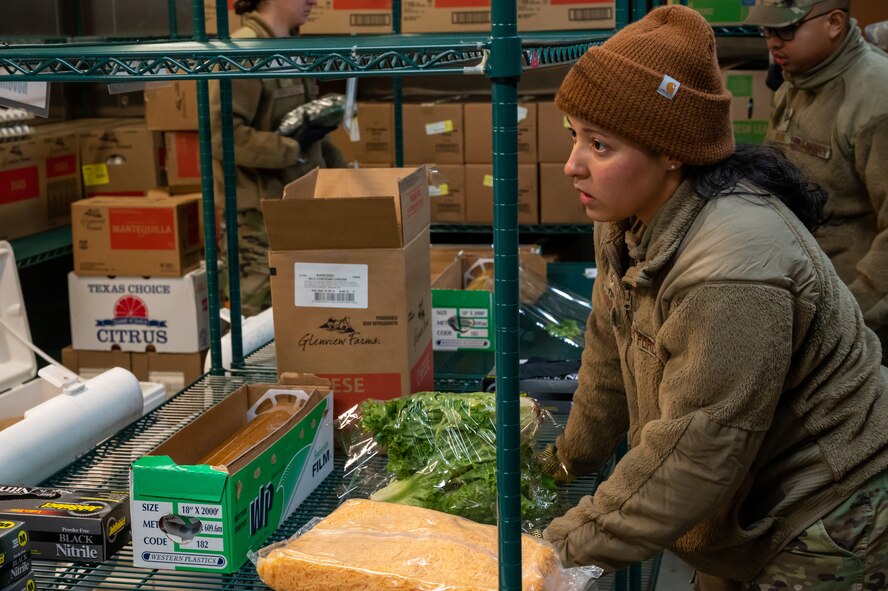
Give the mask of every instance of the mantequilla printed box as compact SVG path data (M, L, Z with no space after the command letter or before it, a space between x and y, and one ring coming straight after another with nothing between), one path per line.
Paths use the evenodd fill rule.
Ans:
M23 521L30 538L32 559L72 562L103 562L129 541L129 511L128 494L124 491L115 491L57 488L46 488L0 485L0 520Z
M22 521L0 520L0 589L5 589L13 583L26 576L31 571L31 559L28 533Z
M248 551L258 551L267 539L333 469L332 392L327 381L312 375L284 374L281 384L245 385L133 465L131 473L134 565L145 568L229 573L237 571L246 560ZM216 454L223 449L225 460Z

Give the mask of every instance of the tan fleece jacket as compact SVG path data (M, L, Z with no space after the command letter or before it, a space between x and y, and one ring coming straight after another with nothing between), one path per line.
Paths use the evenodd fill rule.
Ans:
M794 536L841 501L869 477L888 467L888 369L880 368L877 337L865 327L858 305L810 234L780 201L752 189L704 202L686 181L663 207L640 243L629 234L629 222L595 225L598 277L595 283L578 388L564 434L556 441L558 458L577 476L600 466L628 431L632 447L605 482L544 532L567 564L595 564L611 570L649 557L668 547L700 571L741 581L750 579Z
M276 130L284 116L292 110L318 97L317 83L311 78L238 78L231 81L233 126L237 183L237 202L239 211L252 209L260 210L260 200L264 198L281 198L285 185L317 167L341 167L346 164L337 149L326 139L311 145L304 153L296 140L278 134ZM224 203L224 189L222 165L222 148L219 83L213 80L209 83L216 204L221 207ZM246 15L243 27L231 35L233 39L273 38L274 34L259 15L251 13Z
M850 287L861 306L866 323L881 336L884 360L888 360L888 165L888 55L864 41L855 22L852 18L850 32L841 48L832 56L810 71L800 75L785 75L785 82L776 93L769 123L768 140L783 147L788 157L812 179L830 192L826 210L833 219L815 232L816 238L835 266L839 275Z

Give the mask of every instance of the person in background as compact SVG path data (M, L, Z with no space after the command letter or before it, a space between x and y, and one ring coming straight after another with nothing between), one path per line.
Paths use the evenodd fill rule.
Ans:
M884 588L888 567L888 368L882 367L879 340L865 324L859 305L809 231L822 221L826 193L776 150L765 146L735 146L730 115L731 98L719 72L712 29L698 13L684 6L666 6L621 30L601 46L590 48L572 68L559 88L555 103L567 116L575 143L565 167L594 226L597 267L577 389L564 432L539 455L548 474L565 481L598 469L628 435L631 447L596 491L543 530L566 566L593 564L611 571L670 549L697 570L697 590L727 589L840 591Z
M232 80L232 101L235 160L237 167L237 209L242 311L245 316L252 316L271 306L268 260L268 240L260 205L261 199L276 199L282 196L285 185L317 167L345 167L345 160L325 136L334 128L308 125L303 125L294 137L286 137L276 132L281 121L290 111L318 97L318 84L310 78L278 78L270 79L238 78ZM312 0L236 0L234 6L237 14L246 14L242 27L231 35L233 39L278 38L291 36L300 25L304 24L316 2ZM224 206L219 85L211 82L210 93L216 205L221 210ZM228 296L227 275L222 273L224 296ZM221 247L223 254L227 251L223 225Z
M888 165L888 55L864 40L855 19L848 18L849 0L765 0L751 9L745 23L761 27L774 62L782 68L784 82L775 95L766 139L779 146L804 173L828 191L827 211L831 219L814 234L842 279L848 284L863 310L865 321L880 337L883 349L883 363L888 363Z

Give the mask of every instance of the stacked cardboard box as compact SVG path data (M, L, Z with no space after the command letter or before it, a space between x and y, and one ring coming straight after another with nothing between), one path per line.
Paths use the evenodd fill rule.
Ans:
M141 380L163 382L176 391L202 374L203 361L209 342L208 298L206 272L200 265L203 249L199 194L176 196L155 192L141 199L115 196L88 198L72 204L72 235L74 254L74 270L68 277L72 341L72 347L63 352L63 363L76 372L98 373L110 367L120 366L130 370Z
M733 95L731 110L731 115L735 138L738 143L764 143L769 119L773 92L766 85L767 72L763 70L722 70L727 89Z
M564 165L570 156L572 145L569 122L565 116L555 105L553 99L545 100L537 104L538 150L540 157L539 170L540 192L540 222L544 224L592 224L579 201L571 178L564 174Z
M270 245L269 260L278 372L309 372L331 380L335 394L336 416L367 398L388 399L433 388L429 262L429 202L425 169L368 169L316 170L287 185L282 198L262 201Z
M201 186L200 159L198 132L196 81L175 81L166 85L145 90L145 127L153 132L162 132L165 151L164 167L166 175L166 183L175 192L190 192L199 191Z

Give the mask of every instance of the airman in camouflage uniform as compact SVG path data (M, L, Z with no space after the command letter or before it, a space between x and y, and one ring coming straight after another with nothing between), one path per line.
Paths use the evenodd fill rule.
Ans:
M703 591L888 591L888 472L875 477L827 515L810 526L785 546L754 580L748 583L736 583L697 573L695 590Z
M263 79L244 78L232 80L232 110L235 153L242 312L246 317L257 314L271 305L268 263L267 259L268 241L261 210L261 199L280 199L285 185L318 167L342 167L346 163L338 151L326 137L303 147L298 140L278 133L277 129L285 116L296 108L318 97L318 86L314 80L306 78L285 78ZM210 94L216 206L224 209L224 192L220 114L220 96L218 83L210 82ZM245 15L244 26L231 35L234 39L271 38L276 36L270 23L265 21L257 10ZM223 226L220 250L227 262L227 248ZM222 283L224 297L229 297L227 273ZM246 3L258 6L258 2Z

